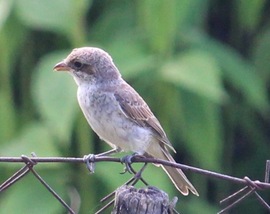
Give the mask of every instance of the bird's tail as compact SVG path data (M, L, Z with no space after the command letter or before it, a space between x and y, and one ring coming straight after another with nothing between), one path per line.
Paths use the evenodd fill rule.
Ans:
M174 184L177 189L184 195L188 195L190 190L194 195L199 196L199 195L196 189L195 188L187 178L181 169L176 168L162 165L162 167L169 177ZM175 161L169 153L165 154L164 155L166 158L163 159L176 163L175 162Z
M185 196L189 194L189 191L191 191L194 195L199 196L199 195L196 189L195 188L187 178L181 169L176 168L162 165L161 166L167 174L177 189ZM167 149L168 148L162 147L158 147L161 149L159 151L155 150L156 151L155 154L152 154L153 157L161 159L175 163L175 161Z

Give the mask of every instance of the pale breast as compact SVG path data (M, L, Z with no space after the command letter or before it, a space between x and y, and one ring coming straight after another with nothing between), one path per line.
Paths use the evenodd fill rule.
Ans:
M126 117L122 111L118 102L114 97L113 93L107 92L101 92L89 87L88 85L84 87L79 87L77 95L80 106L88 122L91 127L98 135L102 139L106 141L109 145L118 147L125 151L131 151L143 154L146 149L153 138L150 130L144 127L140 126Z

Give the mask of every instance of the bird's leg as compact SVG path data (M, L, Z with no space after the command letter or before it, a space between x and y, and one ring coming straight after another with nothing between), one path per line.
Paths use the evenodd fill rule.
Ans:
M122 150L119 148L116 148L112 149L108 151L95 155L96 157L109 156L116 153L120 152Z
M136 153L131 154L133 155L127 155L121 158L121 163L124 164L125 164L125 166L123 172L120 174L123 174L127 172L130 172L128 173L132 174L134 170L133 171L131 166L132 162L132 158L138 154Z
M132 155L127 155L121 158L121 163L124 164L125 164L125 166L124 171L120 174L123 174L127 172L131 173L129 174L134 174L134 171L131 166L132 162L132 159L135 157L145 157L137 153L133 153Z
M90 173L94 173L95 167L95 157L99 157L106 156L116 153L117 153L122 150L118 149L120 148L115 148L113 149L96 155L92 154L91 154L86 155L83 157L84 161L85 162L87 167L90 172Z

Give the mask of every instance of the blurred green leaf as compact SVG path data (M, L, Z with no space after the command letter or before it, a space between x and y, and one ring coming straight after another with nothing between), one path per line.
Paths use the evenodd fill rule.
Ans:
M222 149L222 140L223 142L221 131L222 130L220 122L221 121L219 109L217 105L202 97L192 95L190 92L182 91L182 97L183 113L182 117L184 117L183 132L184 138L186 142L186 146L189 150L193 156L195 160L199 163L201 167L208 169L215 170L221 170L221 161L220 161Z
M13 105L12 104L10 97L7 96L7 95L0 91L0 116L1 120L0 127L0 144L2 144L6 143L6 141L11 139L15 133L16 125L16 118L15 109Z
M220 69L215 61L213 57L205 52L195 50L191 50L177 57L168 63L165 64L163 68L161 68L162 75L166 81L168 81L180 87L186 88L194 93L207 98L213 101L218 103L222 103L225 97L225 93L222 87L221 79L221 75Z
M13 16L9 16L9 17L2 26L0 23L0 48L2 52L0 59L0 117L1 121L0 128L0 144L6 143L6 141L11 139L16 132L16 128L19 128L18 124L19 120L16 109L13 88L14 90L14 83L11 77L15 73L14 68L16 67L16 63L15 63L18 59L20 52L22 46L25 38L25 34L26 30L17 21ZM0 2L0 15L2 9L11 10L11 1L7 3L5 0ZM7 12L9 11L3 11L3 15Z
M204 17L207 10L208 3L207 1L187 0L169 0L171 1L161 0L158 1L154 0L148 0L144 1L137 1L138 9L138 18L139 26L144 35L147 37L149 46L154 52L159 53L163 55L170 55L177 44L176 42L178 35L178 31L185 31L186 28L190 28L201 23Z
M178 10L179 8L177 4L183 2L187 1L181 1L169 0L171 1L162 0L158 1L154 0L148 0L146 1L138 1L139 22L146 33L149 37L149 43L153 50L162 53L171 52L174 41L176 34L175 34L179 20L178 14L182 14L182 12Z
M244 97L249 104L254 107L260 111L266 111L269 106L267 99L266 83L262 78L255 70L253 65L245 59L231 47L224 45L199 33L200 32L196 32L191 36L184 39L191 44L193 48L199 48L204 50L202 51L207 51L216 61L221 68L222 73L222 77L240 91L240 92Z
M91 42L92 43L101 45L105 43L111 44L115 40L122 38L126 39L126 38L138 36L137 34L135 19L136 18L134 8L135 10L135 1L125 1L124 3L121 1L109 1L102 5L101 1L99 2L103 7L103 13L98 15L97 20L91 24L90 28Z
M266 111L269 106L267 96L266 86L264 81L261 77L255 70L253 65L251 65L248 61L244 60L241 56L231 49L227 47L221 45L215 44L213 46L209 45L209 49L212 53L216 55L216 58L223 69L224 73L224 77L239 90L246 99L248 103L249 103L256 108L261 111Z
M108 45L108 51L113 58L114 63L116 64L120 71L124 79L129 79L131 78L138 77L144 72L155 67L155 60L154 56L149 54L144 51L144 48L140 41L136 40L137 39L131 36L127 38L123 36L118 39L120 40L115 40L109 44Z
M26 25L32 28L43 30L50 30L54 31L58 33L63 33L72 39L77 40L76 37L81 37L83 32L82 21L85 15L87 9L91 2L86 0L79 0L75 1L71 0L45 0L47 1L39 0L34 1L30 0L17 0L16 3L16 11L21 21Z
M47 127L46 127L40 123L33 123L31 124L25 125L24 129L23 129L19 135L9 142L1 147L0 154L2 156L19 156L23 154L28 156L29 155L30 157L31 152L33 152L38 156L58 156L60 155L57 149L54 138L51 135Z
M256 42L254 43L253 48L253 61L255 65L256 71L257 73L261 75L263 80L268 81L269 81L270 77L270 71L269 73L270 67L270 42L270 29L267 29L267 30L261 33L258 37Z
M33 100L35 103L39 112L49 128L61 141L67 142L70 138L71 134L71 130L78 108L77 100L76 95L76 85L71 76L64 72L53 72L53 68L55 64L67 56L68 52L63 52L61 53L52 53L47 55L43 57L36 68L36 72L33 78L33 84L32 88Z
M0 30L7 19L11 11L13 4L13 0L0 0Z
M238 19L240 24L240 28L243 28L249 31L252 30L254 30L259 24L261 20L264 7L266 3L266 1L264 0L237 0L239 1L235 1L236 7L238 9L236 14L238 17Z
M21 47L22 47L25 41L26 35L26 31L27 31L18 21L15 17L11 15L7 21L5 22L0 30L0 47L4 54L0 57L0 74L1 76L0 81L2 86L6 87L10 87L11 86L7 84L9 84L11 80L9 79L12 74L12 70L15 66L17 64L13 63L16 62L18 56L20 56L21 51ZM10 89L5 88L5 90L9 91Z

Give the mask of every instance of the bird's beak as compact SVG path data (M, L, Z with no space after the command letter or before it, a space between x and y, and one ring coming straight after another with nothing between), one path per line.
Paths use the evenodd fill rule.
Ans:
M53 70L56 71L69 71L70 69L70 67L63 61L58 63L54 66Z

